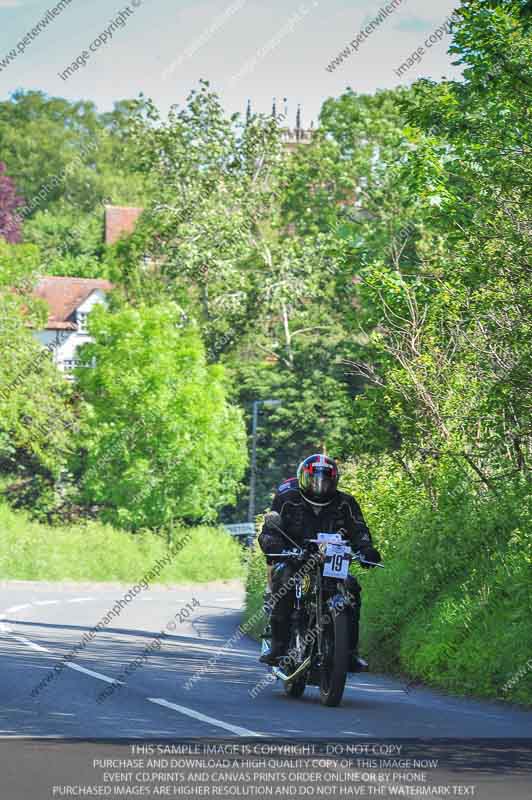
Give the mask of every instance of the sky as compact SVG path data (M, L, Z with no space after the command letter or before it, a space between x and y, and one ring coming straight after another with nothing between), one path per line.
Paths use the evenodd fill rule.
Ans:
M289 123L294 123L297 106L301 104L303 125L316 121L324 99L339 95L348 87L363 93L408 84L419 77L456 78L461 74L447 52L451 37L444 31L445 21L459 4L457 0L271 0L133 0L121 4L114 0L0 0L0 99L5 100L16 89L39 89L52 96L93 100L100 111L110 110L116 100L147 95L165 112L173 103L182 104L201 78L209 80L228 112L244 111L249 98L254 111L268 113L276 96L278 111L284 111L286 96ZM326 68L346 47L350 52L334 70ZM33 32L50 9L58 9L38 31ZM359 35L380 14L373 30ZM64 71L78 60L76 70Z

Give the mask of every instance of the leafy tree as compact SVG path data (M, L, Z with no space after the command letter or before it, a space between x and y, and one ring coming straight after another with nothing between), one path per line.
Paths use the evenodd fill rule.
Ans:
M18 196L15 185L12 179L8 177L6 173L7 169L5 164L0 161L0 235L9 243L15 243L20 241L21 235L21 224L16 212L18 207L24 203L23 199Z
M69 452L71 441L70 431L75 419L71 401L71 388L53 363L51 352L41 346L33 336L33 330L42 327L47 317L47 311L41 301L35 301L31 294L40 265L38 249L29 245L9 245L0 241L0 347L2 358L0 362L0 471L17 477L24 483L40 482L41 486L53 486L65 465Z
M313 339L303 338L294 349L294 362L289 366L276 360L243 360L239 366L232 359L233 384L238 390L238 402L248 410L255 399L274 399L281 402L279 406L262 410L258 432L258 464L256 494L258 509L269 503L272 493L282 480L295 474L297 466L304 456L326 449L329 454L338 458L348 458L353 452L356 437L354 399L362 390L361 381L349 375L345 362L353 356L353 350L340 332L331 331ZM240 510L243 515L246 498L242 498Z
M245 435L240 411L227 402L224 374L221 366L207 366L200 335L176 304L168 304L150 307L124 308L113 313L98 307L91 315L88 328L96 341L83 347L82 358L89 367L78 369L79 388L85 402L80 444L85 452L76 467L86 501L101 506L104 517L128 529L155 527L177 519L212 520L220 506L232 503L246 464Z
M104 235L104 209L103 205L91 214L80 214L78 210L61 202L53 213L46 211L38 211L36 215L26 223L24 230L25 241L34 243L39 247L46 273L54 275L80 277L107 277L107 270L103 260L105 252Z
M384 417L388 429L396 431L395 456L411 477L423 480L436 504L439 466L453 462L456 468L475 482L479 491L496 491L497 482L528 472L531 446L530 429L530 270L528 260L530 237L530 199L527 186L530 169L530 112L523 100L522 78L530 78L531 45L516 3L492 3L481 1L463 4L456 23L453 49L464 66L465 82L419 82L401 99L408 122L409 155L401 162L389 165L390 174L415 201L417 208L415 258L410 265L377 258L366 261L357 293L373 324L366 353L354 367L373 386L357 404L364 430L376 430Z
M350 378L341 358L354 360L363 346L364 336L353 336L352 326L359 326L366 311L358 305L354 282L357 270L367 265L358 252L354 261L352 239L366 237L367 252L375 251L375 219L382 220L379 245L384 258L389 241L387 224L399 225L397 211L403 197L402 189L387 204L383 201L394 184L384 171L385 154L397 161L399 144L405 154L409 144L397 119L398 107L392 93L384 93L374 101L350 93L327 109L325 134L292 156L283 149L277 120L253 116L244 124L238 116L226 119L217 97L204 82L190 96L186 108L174 108L164 121L148 103L135 123L140 167L151 175L155 198L146 210L133 237L116 245L108 265L116 282L124 282L130 302L175 298L198 321L211 360L222 359L232 373L236 400L248 409L251 400L273 394L283 402L283 408L271 416L274 425L262 429L262 442L268 467L260 502L266 502L270 485L299 459L305 447L322 442L345 458L353 452L351 403L362 387L361 378ZM275 423L278 414L292 421L291 443ZM313 398L321 395L328 412L319 411ZM346 131L357 128L350 141ZM376 152L381 154L380 166L376 166ZM366 210L359 211L363 195Z
M42 252L44 269L49 274L100 277L106 273L100 265L104 247L103 240L104 204L142 205L147 201L149 181L137 170L137 157L130 133L133 120L143 101L123 101L116 103L112 112L98 114L94 105L88 101L72 102L59 98L51 98L38 91L17 91L8 100L0 103L0 147L10 171L25 199L19 206L15 221L9 227L20 238L22 224L22 237L26 242L37 244Z
M16 91L8 101L0 102L0 149L16 183L26 200L26 205L22 211L24 219L30 219L40 210L53 210L62 200L81 213L90 213L99 207L104 198L112 197L116 203L136 204L144 199L144 189L136 171L135 154L127 135L134 108L139 105L139 101L124 101L115 105L114 112L99 115L93 103L86 101L71 102L65 99L50 97L39 91Z

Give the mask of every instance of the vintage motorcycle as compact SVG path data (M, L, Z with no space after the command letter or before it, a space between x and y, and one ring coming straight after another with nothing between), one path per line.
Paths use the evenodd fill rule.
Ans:
M352 599L345 585L350 564L355 561L365 565L384 566L365 560L360 553L353 553L350 545L340 533L318 533L316 539L306 540L302 546L295 545L292 549L270 554L275 557L294 564L295 571L289 583L295 592L294 608L291 616L288 652L272 670L275 677L283 682L286 694L294 698L301 698L307 685L319 686L321 703L328 706L338 706L342 700L349 664L349 627L351 620L349 609ZM263 636L263 653L270 646L268 636L266 632ZM287 538L285 532L278 530Z

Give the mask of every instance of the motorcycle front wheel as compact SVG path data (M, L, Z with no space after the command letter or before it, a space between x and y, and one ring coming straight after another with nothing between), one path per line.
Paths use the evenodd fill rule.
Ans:
M343 611L329 620L323 629L322 640L322 651L323 657L320 672L320 702L324 705L332 707L339 705L342 699L348 670L349 648L349 622L347 612Z
M301 698L304 694L307 683L307 676L305 673L290 683L284 683L284 690L286 695L295 699ZM297 627L293 628L290 640L289 652L296 652L298 648L296 647L297 637ZM291 665L289 672L291 672L298 666L297 661ZM300 631L300 637L302 634Z
M294 681L284 685L284 690L286 695L291 697L295 699L298 699L302 697L305 691L306 685L306 676L301 676Z

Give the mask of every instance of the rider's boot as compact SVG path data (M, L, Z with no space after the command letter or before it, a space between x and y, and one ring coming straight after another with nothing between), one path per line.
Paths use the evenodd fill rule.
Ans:
M287 626L284 620L279 620L271 616L270 623L272 637L271 642L271 648L269 652L263 654L259 659L260 662L272 665L277 665L279 661L285 654L287 646Z

